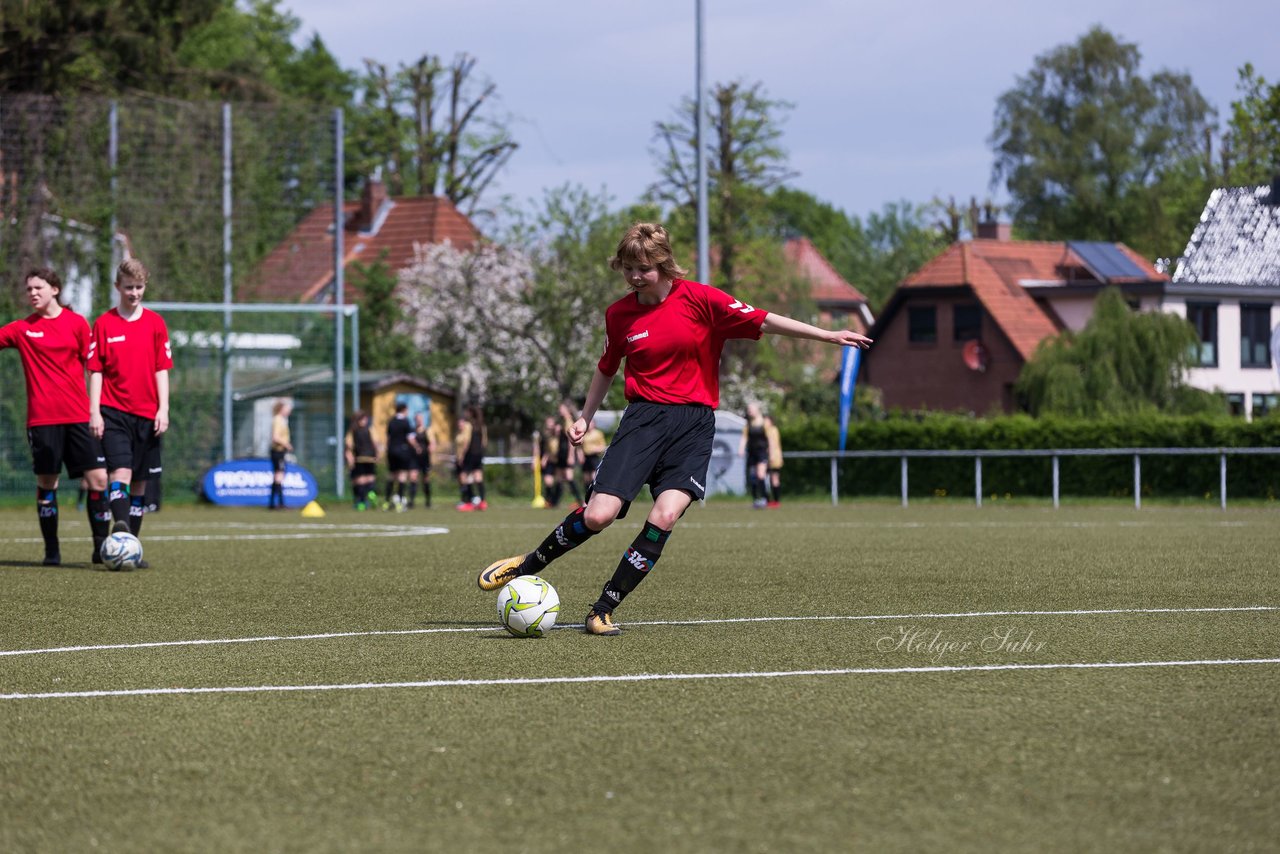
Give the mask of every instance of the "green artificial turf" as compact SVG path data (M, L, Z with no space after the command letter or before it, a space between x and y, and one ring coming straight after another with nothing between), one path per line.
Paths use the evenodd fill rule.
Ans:
M719 501L689 511L650 577L617 612L622 637L585 637L577 627L643 520L644 506L546 571L561 596L560 626L543 640L512 639L496 625L495 594L477 591L474 575L491 560L533 548L561 515L513 505L465 515L443 508L388 515L331 507L324 520L261 511L174 507L149 518L142 534L153 569L128 574L91 570L84 522L64 519L63 568L43 568L34 512L0 511L0 851L544 851L600 848L611 852L708 851L1271 850L1280 836L1280 663L1150 664L1280 659L1280 515L1271 509L998 506L792 503L768 512ZM85 696L85 692L208 688L208 692ZM1032 668L1113 662L1144 667Z

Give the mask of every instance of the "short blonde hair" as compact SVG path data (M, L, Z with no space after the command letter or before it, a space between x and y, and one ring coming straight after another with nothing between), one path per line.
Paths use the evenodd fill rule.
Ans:
M686 271L675 262L667 230L662 225L651 223L637 223L631 226L619 242L608 266L615 271L619 271L625 266L650 266L656 268L664 278L673 279L687 275Z
M123 261L118 267L115 280L116 286L120 285L125 278L127 278L147 284L149 277L149 271L141 261L135 258L130 258Z

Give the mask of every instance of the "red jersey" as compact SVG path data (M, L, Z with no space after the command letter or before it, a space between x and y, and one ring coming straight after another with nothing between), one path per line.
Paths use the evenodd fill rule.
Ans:
M634 293L621 298L606 310L606 347L597 367L607 377L616 374L622 359L626 359L624 395L628 401L640 400L674 404L694 403L717 407L719 398L719 364L724 341L735 338L759 339L767 312L753 307L716 288L677 278L665 300L657 305L643 305Z
M173 364L166 324L160 315L143 307L139 315L132 321L126 321L115 308L99 316L93 327L88 362L89 370L103 375L101 404L148 419L155 418L159 407L156 372L172 368Z
M15 347L19 350L24 369L27 397L27 423L29 427L58 424L89 423L89 403L84 372L90 341L89 325L83 317L64 307L57 317L50 318L35 314L0 327L0 348Z

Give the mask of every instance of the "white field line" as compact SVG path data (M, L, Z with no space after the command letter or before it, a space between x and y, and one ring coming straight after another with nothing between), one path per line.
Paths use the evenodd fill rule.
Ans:
M338 691L343 690L406 689L564 684L753 679L863 675L879 675L1013 671L1073 670L1280 664L1280 658L1205 660L1066 663L925 666L890 668L846 668L782 671L600 675L553 677L405 681L396 682L295 685L233 686L190 688L180 687L0 694L1 700L100 698L136 696Z
M752 623L813 622L843 622L1027 616L1066 616L1259 612L1279 611L1280 606L1257 605L1232 607L1044 610L864 615L766 616L689 620L628 621L628 626L692 626ZM501 631L496 622L493 626L335 632L285 636L261 636L237 638L203 639L69 646L32 649L0 650L1 657L113 650L311 640L408 635L473 633ZM580 629L582 624L559 624L554 629Z

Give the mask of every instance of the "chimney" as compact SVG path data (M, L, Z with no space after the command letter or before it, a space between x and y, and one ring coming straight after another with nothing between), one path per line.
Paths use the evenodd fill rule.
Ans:
M993 219L989 219L978 222L976 238L983 239L987 239L1008 242L1011 238L1011 224L997 221Z
M372 225L374 220L387 198L385 186L382 181L380 175L376 175L366 180L361 199L361 205L357 226L359 230L368 230Z

